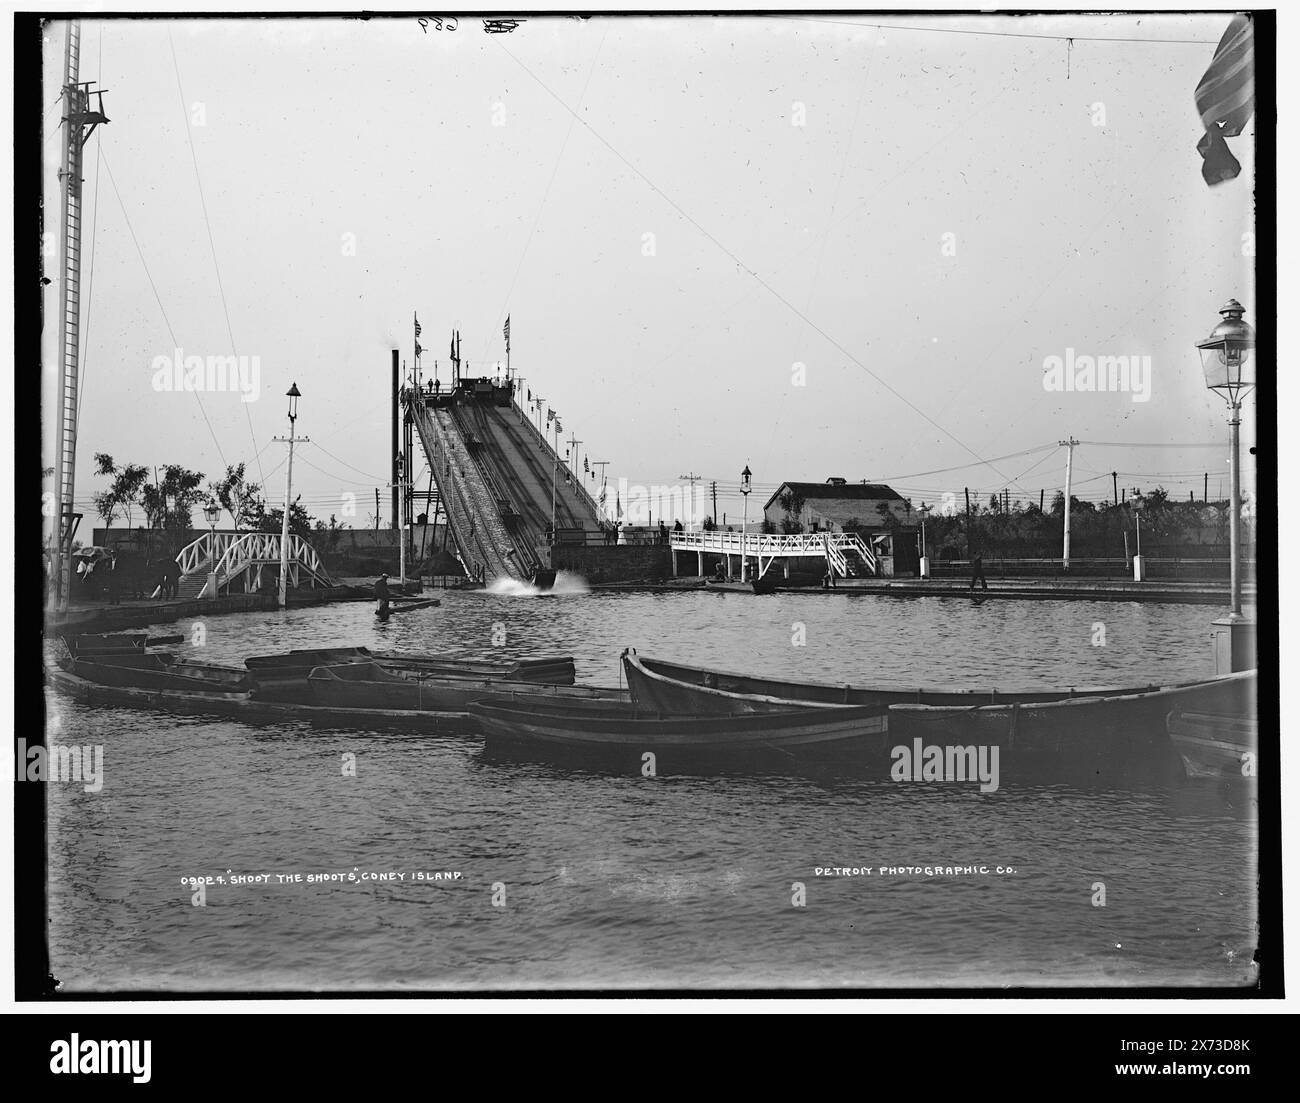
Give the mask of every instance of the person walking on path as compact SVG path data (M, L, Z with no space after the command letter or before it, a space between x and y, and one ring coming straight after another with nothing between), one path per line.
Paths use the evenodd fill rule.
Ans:
M977 553L972 563L972 576L969 588L973 591L978 580L985 591L989 588L984 573L982 555Z

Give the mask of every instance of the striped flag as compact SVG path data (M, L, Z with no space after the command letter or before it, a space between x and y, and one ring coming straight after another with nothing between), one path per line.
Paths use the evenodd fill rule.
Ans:
M510 340L510 317L508 314L504 324L503 331L505 341L508 348Z
M423 350L419 343L418 338L415 343L415 355L417 358L421 356Z
M1211 186L1236 178L1240 172L1240 164L1229 150L1224 138L1238 136L1254 113L1255 102L1254 83L1253 28L1249 15L1236 15L1232 20L1219 43L1212 62L1195 89L1195 102L1206 131L1196 147L1203 159L1202 177Z
M418 338L421 334L422 328L418 320L418 315L414 315L414 329L415 337Z

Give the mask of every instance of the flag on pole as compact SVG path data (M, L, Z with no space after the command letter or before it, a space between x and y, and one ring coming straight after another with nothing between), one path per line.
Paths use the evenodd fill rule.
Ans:
M1254 85L1253 28L1249 15L1237 15L1232 20L1219 43L1212 61L1195 89L1195 102L1206 131L1196 147L1203 159L1202 175L1207 184L1212 186L1238 177L1241 167L1223 139L1239 135L1254 113L1255 102Z
M532 401L531 389L529 388L527 391L527 401L531 403Z
M503 330L505 341L508 349L510 340L510 317L508 314L504 324Z
M415 345L415 355L417 358L421 356L423 350L417 338Z
M546 418L548 427L554 417L554 412L549 406L547 409L547 416Z
M415 315L414 326L415 337L418 338L421 334L422 328L418 320L418 315Z
M455 331L453 330L450 343L450 350L449 355L452 360L456 360L456 344Z
M590 473L589 461L589 457L584 456L584 471Z
M562 425L557 415L555 422L555 430L557 434L562 433Z
M621 520L623 516L623 512L618 491L616 489L616 520Z

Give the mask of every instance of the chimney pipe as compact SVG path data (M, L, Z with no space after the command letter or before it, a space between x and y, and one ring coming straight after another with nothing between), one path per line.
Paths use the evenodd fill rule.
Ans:
M391 448L390 455L392 511L391 528L399 529L400 492L399 485L399 395L400 386L399 367L399 349L393 349L391 355L392 394L391 399Z

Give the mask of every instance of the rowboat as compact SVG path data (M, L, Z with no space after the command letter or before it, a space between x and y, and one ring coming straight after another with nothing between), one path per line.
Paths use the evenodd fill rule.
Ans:
M148 638L146 633L82 634L64 636L64 640L71 655L80 656L142 652L146 648Z
M642 755L647 752L729 757L765 754L849 757L856 752L877 754L886 750L888 739L884 709L876 707L798 708L777 712L729 716L666 716L633 704L615 705L596 702L538 701L519 704L489 699L471 704L468 712L477 719L487 744L519 749L585 754Z
M625 691L617 688L568 685L548 685L519 680L504 680L478 676L460 676L425 672L398 674L378 663L353 663L318 667L309 674L308 683L314 702L321 705L348 708L380 708L443 711L463 711L471 702L490 697L528 703L535 700L597 701L616 703L631 700Z
M1258 674L1252 670L1207 680L1136 692L1089 696L1057 701L975 705L966 707L923 704L896 704L889 707L889 727L896 736L998 745L1020 751L1079 755L1087 757L1114 756L1148 750L1154 753L1171 750L1166 730L1166 716L1174 710L1248 717L1255 714Z
M246 723L263 724L307 723L314 726L355 731L382 729L407 730L423 736L450 734L463 736L475 732L476 723L464 712L440 713L390 709L345 709L296 703L259 700L246 692L197 692L180 689L160 689L99 684L66 670L54 669L47 675L49 683L56 691L88 705L145 709L188 715L229 717Z
M296 650L283 654L251 657L245 660L255 695L263 699L310 703L313 699L308 682L309 675L316 667L379 663L391 673L431 677L439 675L515 681L537 684L572 685L576 679L572 656L492 662L474 659L389 651L371 651L363 646Z
M729 714L777 710L810 705L851 705L883 707L896 704L911 703L967 708L974 705L1019 702L1048 702L1099 693L1140 692L1136 690L1102 690L1071 687L1065 690L1004 690L916 689L901 687L860 687L844 684L784 681L662 661L639 655L630 648L620 656L633 700L668 714Z
M69 658L64 668L77 676L101 685L186 690L193 692L247 692L251 686L247 673L236 668L179 660L172 654L140 652L120 652Z
M553 685L574 685L576 673L573 656L557 656L515 660L495 661L456 657L449 655L423 655L416 653L385 651L369 652L371 659L379 662L391 671L418 674L485 678Z
M1256 776L1258 761L1258 719L1241 716L1187 711L1176 709L1167 716L1166 726L1169 737L1183 764L1187 777L1231 780L1250 780Z
M440 606L441 602L437 599L427 599L417 601L401 603L393 602L385 606L381 604L376 610L376 615L385 620L390 615L403 613L425 608Z

